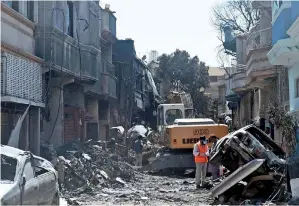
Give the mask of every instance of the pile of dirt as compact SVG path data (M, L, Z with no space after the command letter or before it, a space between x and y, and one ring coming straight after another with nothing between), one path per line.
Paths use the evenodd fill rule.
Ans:
M121 187L125 185L127 181L129 181L133 178L136 171L134 169L131 165L127 163L127 158L119 155L106 148L107 143L105 142L88 140L89 141L83 144L73 142L57 149L58 155L64 157L65 173L64 184L62 190L66 193L74 195L78 194L91 192L95 189Z

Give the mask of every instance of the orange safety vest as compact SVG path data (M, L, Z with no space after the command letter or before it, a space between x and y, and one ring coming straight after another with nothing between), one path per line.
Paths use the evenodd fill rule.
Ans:
M200 154L197 156L195 156L195 163L207 163L208 161L208 157L206 156L200 156ZM199 153L206 153L208 150L208 145L202 145L198 143L197 145L198 147Z

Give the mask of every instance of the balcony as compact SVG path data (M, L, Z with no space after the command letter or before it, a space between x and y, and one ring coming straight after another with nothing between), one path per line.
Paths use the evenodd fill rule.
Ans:
M112 64L106 61L102 61L102 71L105 73L107 73L113 76L115 76L115 66Z
M251 32L248 37L246 41L246 84L253 88L256 87L263 87L267 79L274 77L276 74L276 69L270 63L267 54L270 51L272 42L272 27L265 29Z
M232 89L234 92L239 94L240 93L244 92L246 89L246 65L237 65L235 73L232 76Z
M271 46L272 42L272 29L271 27L269 28L257 31L251 32L248 37L245 44L246 46L246 53L247 59L250 52L251 52L258 49L266 48Z
M117 78L116 77L106 73L102 73L100 80L100 89L101 93L99 94L106 96L114 98L118 98L116 96L116 82Z
M48 66L52 65L51 69L55 71L58 75L67 75L72 76L87 84L94 84L98 79L97 70L98 72L100 63L98 57L100 53L96 48L87 45L81 44L79 45L77 41L69 36L65 34L58 29L54 27L45 28L45 32L43 35L42 30L44 28L39 28L39 31L37 32L36 45L36 55L41 58L45 58L46 62ZM44 49L44 44L46 48L53 48L51 49Z
M104 99L112 98L115 99L117 98L116 91L116 83L117 79L115 76L115 69L114 65L106 61L102 61L101 64L102 66L99 79L94 85L89 87L85 87L85 92L89 93L93 95L95 94L96 95L103 98Z
M103 9L102 12L102 28L101 35L103 39L110 43L114 43L117 41L116 34L116 18L113 14L112 11L109 10L109 8L107 9Z
M15 54L8 52L3 52L2 50L1 55L1 101L6 102L16 102L24 104L29 104L30 101L32 105L37 106L44 107L43 101L42 86L42 71L41 64L26 58L23 58Z

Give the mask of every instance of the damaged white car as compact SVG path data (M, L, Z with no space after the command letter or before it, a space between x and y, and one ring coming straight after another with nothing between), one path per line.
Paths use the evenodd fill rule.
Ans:
M279 192L283 192L281 188L283 188L283 183L286 171L285 160L284 161L285 154L283 150L269 137L262 131L253 125L249 125L229 134L218 141L210 160L211 163L220 163L231 172L227 178L226 178L218 185L212 189L211 194L213 197L217 197L222 203L227 201L232 202L242 199L250 198L258 196L260 198L269 198L277 189L276 197L278 197Z
M59 196L58 175L52 164L48 161L40 157L34 155L28 151L24 151L10 146L1 145L0 151L1 155L1 180L0 193L1 205L51 205L49 204L59 205Z

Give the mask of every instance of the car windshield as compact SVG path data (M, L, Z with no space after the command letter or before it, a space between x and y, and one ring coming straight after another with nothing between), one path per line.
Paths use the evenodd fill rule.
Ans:
M15 178L17 165L17 159L3 154L1 154L1 182L9 183L13 183Z

